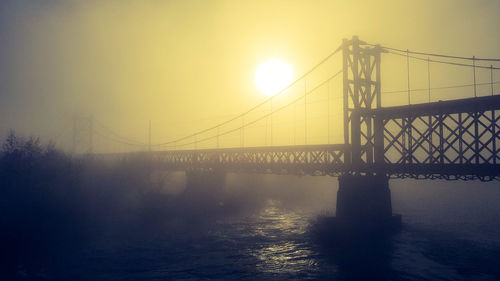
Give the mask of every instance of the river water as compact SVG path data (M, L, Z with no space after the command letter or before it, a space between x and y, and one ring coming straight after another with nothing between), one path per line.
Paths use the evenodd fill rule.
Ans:
M152 237L123 241L107 240L87 249L73 258L68 258L58 274L62 280L335 280L500 280L500 187L498 183L390 180L394 212L403 215L403 226L400 232L379 242L373 241L340 251L323 245L312 238L309 231L310 223L321 213L331 213L335 210L336 179L302 177L283 180L274 178L251 182L255 186L255 194L279 184L273 194L267 193L259 206L250 211L235 216L219 217L196 222L197 226L176 222L166 233ZM227 183L237 189L238 179L233 176Z

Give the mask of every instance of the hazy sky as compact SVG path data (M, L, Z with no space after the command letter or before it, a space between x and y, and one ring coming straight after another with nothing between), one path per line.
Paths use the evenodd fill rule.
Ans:
M406 49L482 57L500 57L500 38L497 31L500 26L500 0L469 0L373 1L369 0L339 1L171 1L149 0L136 1L74 0L3 0L0 4L0 127L2 134L10 128L51 138L70 135L72 117L74 113L90 115L122 134L146 142L148 120L153 120L153 142L162 142L214 123L236 114L265 99L257 90L254 83L254 71L260 63L273 56L292 64L297 77L339 46L343 38L355 35L366 41Z

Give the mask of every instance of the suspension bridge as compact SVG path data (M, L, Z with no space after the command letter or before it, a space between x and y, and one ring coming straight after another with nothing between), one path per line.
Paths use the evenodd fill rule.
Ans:
M282 91L243 113L218 124L184 137L157 144L137 142L114 133L98 133L112 141L137 147L137 152L112 154L116 157L147 155L156 169L181 170L202 173L218 171L338 176L340 185L337 209L338 217L386 217L392 215L388 178L443 179L478 180L487 181L500 179L500 96L496 95L494 77L500 68L492 64L499 64L499 59L464 57L412 51L365 43L355 36L351 39L344 39L340 47ZM403 66L390 75L404 80L406 89L394 91L382 91L381 60L387 56L387 60L403 59ZM88 133L94 130L91 120L75 125L82 127L79 131L87 132L82 139L75 134L74 144L92 145L92 139ZM453 67L453 75L448 76L440 70L446 67ZM452 85L443 85L443 80L454 80ZM448 95L438 96L439 91L447 91ZM390 104L407 99L406 104ZM318 131L323 137L312 137ZM383 103L382 99L389 97L389 101ZM340 94L332 97L332 93Z

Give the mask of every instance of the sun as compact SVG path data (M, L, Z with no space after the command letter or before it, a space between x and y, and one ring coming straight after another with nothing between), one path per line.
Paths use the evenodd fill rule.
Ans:
M267 96L271 96L277 93L284 88L290 84L293 80L293 74L292 67L287 63L277 59L269 59L259 65L256 71L255 78L256 87L259 91Z

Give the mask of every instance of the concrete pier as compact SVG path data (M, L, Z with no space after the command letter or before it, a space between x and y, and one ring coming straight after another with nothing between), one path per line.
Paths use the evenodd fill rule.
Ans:
M377 229L382 229L399 227L401 223L401 216L392 214L391 193L389 187L389 180L386 176L372 175L343 175L339 177L339 189L337 194L336 221L340 224L350 228Z

